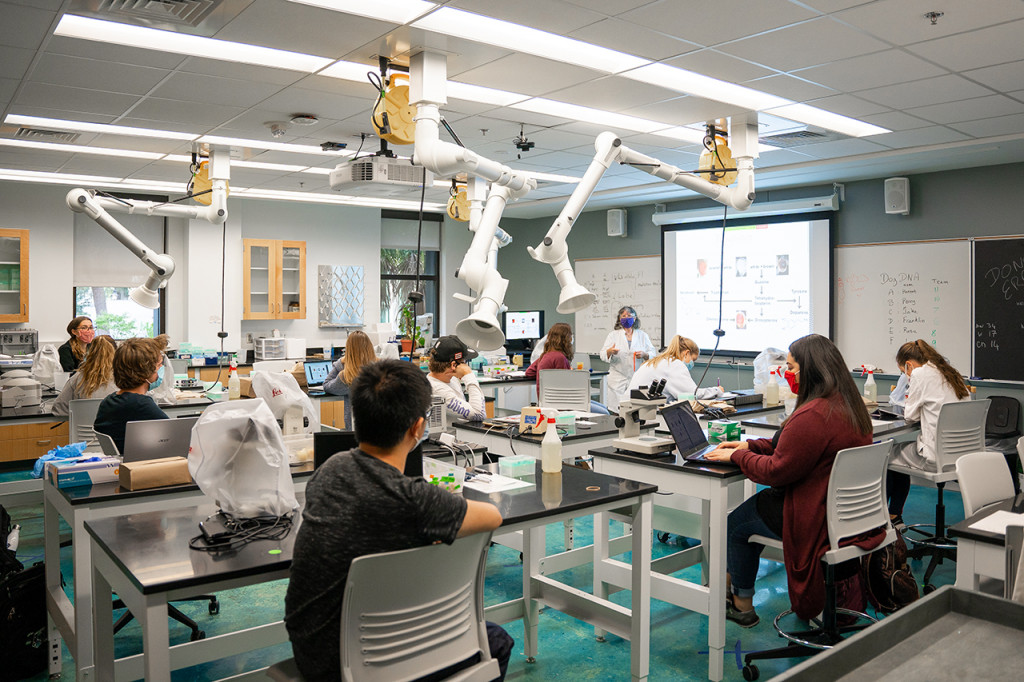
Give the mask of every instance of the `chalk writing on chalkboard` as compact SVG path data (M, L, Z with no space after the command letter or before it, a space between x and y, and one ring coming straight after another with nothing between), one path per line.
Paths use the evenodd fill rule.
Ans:
M1009 301L1024 294L1024 257L1012 260L1000 266L990 267L984 272L983 280L990 290L994 290L1002 295L1003 300ZM1016 304L1024 306L1024 299Z

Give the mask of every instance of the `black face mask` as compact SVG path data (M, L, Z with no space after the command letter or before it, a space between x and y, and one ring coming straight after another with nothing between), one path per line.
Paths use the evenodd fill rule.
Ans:
M422 443L408 453L403 473L407 476L412 477L423 477L423 456Z

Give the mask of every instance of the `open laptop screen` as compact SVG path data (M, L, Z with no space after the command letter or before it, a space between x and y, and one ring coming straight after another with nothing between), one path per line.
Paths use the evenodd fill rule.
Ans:
M688 401L684 400L666 406L660 410L680 454L685 455L694 450L709 445L702 428Z
M332 363L329 361L304 362L304 369L306 376L308 386L321 386L328 376L331 370Z
M187 457L189 453L192 429L199 417L184 417L176 419L164 419L133 421L126 423L123 462L135 462L174 456Z

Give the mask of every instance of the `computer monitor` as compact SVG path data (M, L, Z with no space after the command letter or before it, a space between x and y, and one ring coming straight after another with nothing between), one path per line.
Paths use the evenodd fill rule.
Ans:
M328 376L332 368L332 362L328 361L305 361L304 368L308 387L321 387Z
M516 312L510 311L505 312L503 318L503 328L506 339L511 341L526 340L535 340L545 336L544 310L534 310L532 311L520 311Z
M313 450L314 468L319 468L328 458L337 453L351 450L359 445L354 431L321 431L313 433Z

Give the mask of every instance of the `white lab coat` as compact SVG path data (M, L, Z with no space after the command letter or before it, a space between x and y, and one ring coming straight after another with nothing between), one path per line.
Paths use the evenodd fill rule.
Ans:
M714 398L722 394L722 390L718 386L698 389L695 382L692 378L685 362L672 358L660 361L656 366L647 361L636 370L629 382L627 391L620 396L620 400L625 398L631 390L650 385L655 381L666 380L666 385L663 390L663 394L671 401L686 396L694 396L702 400Z
M656 354L656 350L646 332L641 329L634 330L632 341L627 341L625 330L615 329L608 334L600 352L601 359L609 363L609 373L606 379L606 390L605 395L610 413L617 413L620 396L628 391L630 381L636 368L643 364L647 358L635 358L635 354L642 353L652 356ZM608 350L613 346L619 350L617 354L609 356Z
M913 370L909 383L909 388L904 409L904 416L907 421L920 421L920 433L915 444L896 450L891 462L923 469L934 470L937 457L935 448L937 433L937 421L942 404L960 401L953 390L945 380L937 367L930 362ZM971 400L969 395L962 400Z

